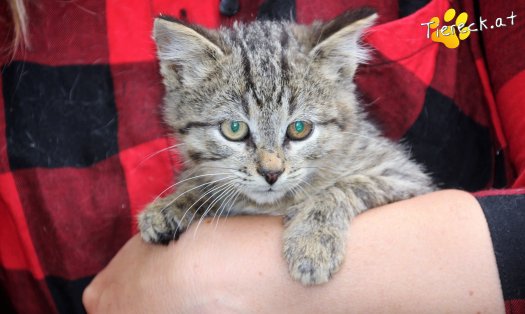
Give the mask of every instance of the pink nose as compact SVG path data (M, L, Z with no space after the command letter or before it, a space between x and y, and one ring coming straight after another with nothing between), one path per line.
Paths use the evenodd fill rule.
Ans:
M257 169L258 173L263 176L268 184L272 185L277 181L279 177L283 172L284 171L270 171L263 169Z

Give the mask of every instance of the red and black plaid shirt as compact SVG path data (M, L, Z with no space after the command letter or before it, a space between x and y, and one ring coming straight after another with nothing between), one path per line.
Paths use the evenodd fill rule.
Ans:
M340 1L312 0L260 1L241 0L241 10L232 19L219 14L219 0L132 0L124 1L85 0L73 1L41 0L28 2L30 47L19 51L12 60L6 56L1 59L0 100L0 312L39 313L82 313L81 294L84 288L136 231L135 215L171 183L179 163L178 156L162 150L172 144L160 121L158 107L163 92L152 42L150 38L153 17L163 13L209 27L231 24L233 20L253 21L257 15L269 17L292 15L301 23L309 23L316 19L329 19L348 9L369 6L376 8L380 16L379 24L365 39L374 50L374 60L360 69L357 80L361 95L371 115L390 138L407 142L416 160L424 164L441 186L476 191L497 188L516 189L498 191L496 196L478 194L491 228L508 313L525 312L525 260L518 264L515 256L525 256L525 191L518 189L525 186L525 59L522 54L525 47L525 2L462 0L409 1L355 0ZM443 20L443 14L450 7L469 14L468 23L489 25L481 32L474 32L454 50L426 38L425 23L435 16ZM0 2L0 44L7 44L12 31L6 2ZM507 27L490 28L497 18L502 18ZM512 25L507 17L516 14Z

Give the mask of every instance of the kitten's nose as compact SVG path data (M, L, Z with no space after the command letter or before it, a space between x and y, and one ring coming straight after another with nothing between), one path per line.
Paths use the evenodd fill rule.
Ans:
M257 171L261 176L263 176L268 184L272 185L277 181L279 177L283 172L284 171L269 171L265 169L258 168Z
M284 171L284 164L282 156L282 152L271 150L273 149L259 149L257 154L258 158L257 163L257 172L262 176L263 176L268 184L273 185L277 181L279 177Z

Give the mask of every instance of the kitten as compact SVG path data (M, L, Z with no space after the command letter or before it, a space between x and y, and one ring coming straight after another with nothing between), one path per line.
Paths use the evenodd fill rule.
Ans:
M367 52L359 43L361 35L376 20L376 14L367 9L346 13L327 23L318 23L308 26L285 22L258 21L247 25L234 24L232 28L209 30L162 17L155 20L154 33L166 91L163 111L165 120L181 143L180 149L187 163L174 194L153 201L139 217L139 225L143 239L148 242L165 243L177 238L192 222L217 215L250 214L284 215L283 253L292 276L304 284L317 284L325 282L337 271L344 258L346 233L351 219L367 209L428 192L433 190L431 180L416 163L410 160L404 147L381 136L377 128L369 122L356 96L353 78L359 63L366 60Z

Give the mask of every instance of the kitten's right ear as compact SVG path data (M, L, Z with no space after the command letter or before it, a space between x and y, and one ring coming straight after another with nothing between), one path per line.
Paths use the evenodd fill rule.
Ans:
M220 47L213 41L218 41L212 32L196 26L186 24L173 18L160 17L155 19L154 24L153 37L157 45L157 51L158 57L161 63L161 72L165 80L165 84L172 85L181 84L185 86L191 86L199 83L203 78L209 74L214 65L224 54Z

